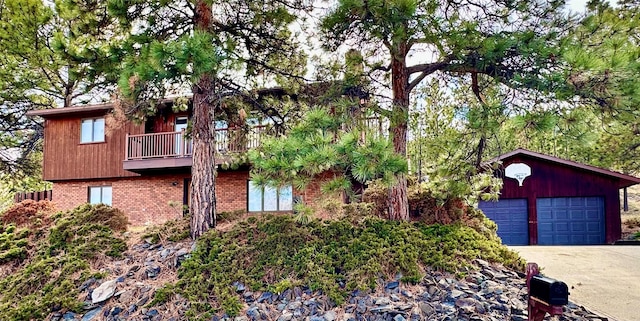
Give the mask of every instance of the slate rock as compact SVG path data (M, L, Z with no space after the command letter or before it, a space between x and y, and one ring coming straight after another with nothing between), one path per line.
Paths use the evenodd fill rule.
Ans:
M232 285L236 288L236 292L240 293L245 291L245 285L239 282L234 282Z
M122 312L122 308L118 307L114 307L111 311L110 314L114 316L120 314L118 313Z
M332 321L336 320L337 314L336 316L336 312L332 311L327 311L324 315L323 317L325 321Z
M99 303L105 301L110 298L115 294L117 280L111 280L103 283L92 291L91 298L93 304Z
M82 283L80 287L77 289L80 291L84 291L86 290L96 283L96 279L92 277Z
M379 297L375 299L375 304L379 306L384 305L389 305L391 303L391 299L387 297Z
M422 313L423 316L428 316L432 315L435 311L435 309L431 304L423 302L419 302L418 305L419 308Z
M375 307L371 309L370 310L371 313L379 313L377 314L387 313L391 311L392 311L392 307L388 305L384 306L381 306Z
M63 314L59 312L56 312L52 314L50 318L50 321L60 321L62 318Z
M257 298L256 302L259 303L267 302L272 303L272 298L273 294L270 292L264 292Z
M290 302L287 306L287 309L290 310L294 310L299 308L303 305L302 304L300 301L292 301L294 302Z
M159 314L158 310L156 309L152 309L148 311L144 314L151 317L153 317Z
M92 320L102 312L102 307L100 307L95 309L94 309L84 314L81 320L82 321L90 321Z
M296 298L301 297L302 297L303 293L302 289L299 287L294 287L293 292L293 293Z
M252 303L254 301L253 292L247 291L244 294L243 292L243 297L246 303Z
M148 302L149 298L149 297L145 295L146 296L144 296L137 302L136 303L137 306L143 306Z
M166 258L171 252L171 250L169 249L163 249L160 253L160 257L162 258Z
M277 321L288 321L292 320L293 316L293 314L288 312L284 312L283 314L278 317Z
M507 305L499 303L495 303L491 305L491 308L495 310L504 311L509 311L509 307Z
M390 282L386 284L385 288L390 290L395 289L399 287L399 282L397 281L392 281L394 282Z
M406 321L406 319L403 315L399 314L396 314L393 318L394 321Z
M248 309L246 313L249 318L253 320L255 320L259 318L260 316L260 312L258 307L252 307Z
M455 290L451 290L450 297L453 299L457 299L462 297L465 296L465 293L461 291L457 290L453 289Z
M157 277L160 273L161 271L161 267L157 265L152 265L148 267L145 270L147 277L152 279Z
M475 300L471 298L462 298L455 301L455 306L457 307L465 313L468 314L475 312L478 302Z

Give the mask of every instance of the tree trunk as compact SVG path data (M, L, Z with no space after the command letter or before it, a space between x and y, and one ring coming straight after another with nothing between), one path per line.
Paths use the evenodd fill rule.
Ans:
M392 78L393 105L392 110L391 125L390 129L395 152L401 156L406 157L407 143L407 129L409 102L409 76L406 64L405 58L408 51L406 43L402 43L396 46L397 52L392 55L392 64L391 66ZM400 174L397 178L396 184L389 189L388 208L389 219L396 220L409 220L407 189L407 182L405 174Z
M216 174L215 153L215 144L214 107L210 101L214 91L213 75L204 74L193 87L193 108L192 129L193 157L191 189L191 221L190 225L192 238L195 239L216 225L216 219L215 178ZM211 6L202 0L197 3L194 18L196 29L203 31L208 30L211 23Z

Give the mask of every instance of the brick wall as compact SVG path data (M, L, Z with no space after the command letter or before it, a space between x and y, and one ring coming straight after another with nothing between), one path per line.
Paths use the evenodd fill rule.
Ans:
M168 175L146 176L128 178L97 180L61 181L54 183L53 201L59 209L64 210L72 209L88 201L88 186L105 186L110 185L112 189L112 206L123 210L129 218L130 223L134 226L163 223L168 220L181 217L185 178L190 178L189 173L179 175ZM219 171L216 180L217 211L226 211L247 210L247 192L249 176L249 172L245 170L239 171ZM320 195L319 183L312 183L306 188L305 193L293 192L297 195L302 194L307 204L313 205ZM329 179L327 175L322 175L321 180ZM177 206L169 206L170 201Z
M161 175L163 176L129 178L105 180L91 180L56 182L54 186L53 200L60 209L67 210L88 202L88 186L103 186L108 185L112 186L112 206L123 210L128 217L131 224L135 226L162 223L170 219L181 217L182 211L184 180L189 175ZM169 206L170 202L177 206Z
M326 171L316 176L316 177L312 182L307 185L304 191L299 191L297 190L293 192L298 195L302 195L305 204L314 207L318 210L318 202L322 197L321 185L336 177L336 175L341 175L332 172Z
M218 171L216 179L216 202L217 200L216 209L218 211L225 211L246 210L247 206L247 194L249 175L249 171L243 170L245 171Z

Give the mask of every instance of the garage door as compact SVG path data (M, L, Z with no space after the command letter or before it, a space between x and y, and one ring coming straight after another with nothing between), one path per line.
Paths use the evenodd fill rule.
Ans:
M602 197L574 197L572 198L541 198L537 199L538 232L538 244L543 245L578 245L605 244L605 238L604 201Z
M503 243L509 245L529 245L527 199L503 199L497 202L489 202L481 201L479 207L484 212L486 216L497 224L498 228L497 232Z

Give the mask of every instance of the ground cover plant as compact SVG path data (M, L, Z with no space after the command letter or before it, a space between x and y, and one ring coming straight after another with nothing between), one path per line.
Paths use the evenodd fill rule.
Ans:
M279 293L294 286L308 286L312 291L320 290L337 304L342 303L350 291L371 289L399 275L402 282L417 282L432 269L463 273L471 266L471 260L477 258L502 263L506 266L522 270L523 261L494 238L490 238L469 227L459 224L444 225L390 221L377 218L367 218L355 223L348 219L327 221L313 220L301 225L291 216L267 216L261 218L252 217L239 223L229 231L209 231L197 241L197 248L179 270L179 281L175 284L169 284L156 293L155 303L163 303L176 292L190 301L190 310L186 313L189 319L209 319L212 314L223 311L231 315L237 314L243 306L236 292L237 281L254 291L268 291Z
M189 216L177 219L168 221L160 225L154 225L147 227L141 236L142 239L154 244L158 243L162 243L166 241L177 242L189 238Z
M0 320L43 320L52 310L63 309L79 312L82 308L82 302L78 301L79 286L90 277L101 278L100 274L93 273L90 268L90 263L96 260L121 256L127 247L124 240L114 235L125 230L127 225L127 219L121 211L105 205L84 205L69 211L52 214L47 204L35 205L29 202L15 206L0 216L0 265L1 270L8 271L0 280ZM42 224L35 225L16 212L28 213L35 208L39 208L43 211L37 211L31 216L39 218Z

